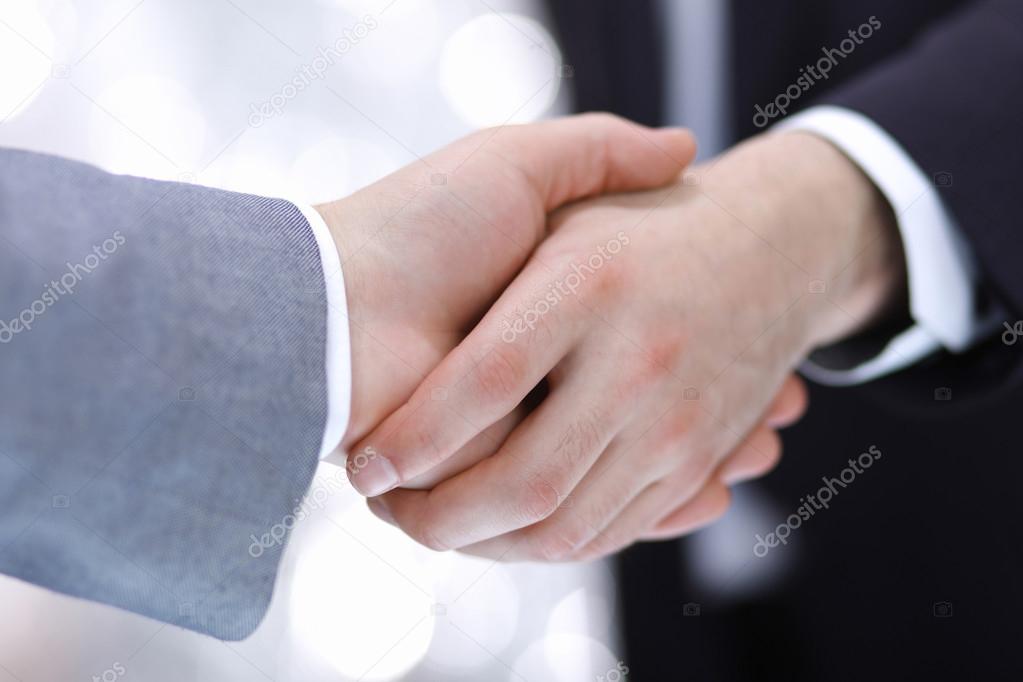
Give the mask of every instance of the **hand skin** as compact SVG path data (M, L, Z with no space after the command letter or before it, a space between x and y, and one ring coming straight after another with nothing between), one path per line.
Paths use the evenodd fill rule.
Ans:
M359 445L375 447L406 482L442 462L489 425L502 420L545 375L551 388L544 402L507 436L497 453L427 492L399 489L370 501L374 511L429 547L506 559L576 560L603 556L640 538L673 536L721 512L728 501L723 483L709 485L726 455L755 430L788 373L814 348L844 338L882 315L901 290L904 266L893 215L884 199L853 163L823 139L802 132L760 135L691 172L696 183L677 182L660 189L598 198L567 207L551 217L551 235L469 336L430 374L409 400ZM580 263L592 266L584 281L567 294L547 295L579 272ZM443 406L427 400L436 387L452 387Z
M565 203L600 193L652 188L672 182L695 155L695 144L689 132L678 129L653 130L607 114L588 114L538 123L481 130L343 199L317 207L338 246L345 281L352 346L353 387L350 424L340 448L346 450L408 399L422 380L466 334L518 272L547 231L547 214ZM522 415L510 409L505 417L451 452L454 461L475 460L492 453ZM373 488L372 476L386 477L387 468L369 466L362 481Z

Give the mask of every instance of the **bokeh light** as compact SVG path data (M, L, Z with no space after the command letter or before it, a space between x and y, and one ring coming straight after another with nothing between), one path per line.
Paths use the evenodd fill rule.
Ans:
M208 130L202 109L190 91L177 81L157 75L145 74L125 77L114 82L93 98L98 106L94 107L89 134L94 149L104 168L113 172L140 174L155 177L174 179L201 166Z
M453 111L471 125L480 127L536 120L546 113L556 98L560 84L558 72L561 65L561 55L551 35L536 21L520 15L485 14L472 19L459 28L445 43L440 62L440 84L442 92Z
M0 83L0 120L9 120L23 112L31 101L39 95L43 85L52 74L55 44L54 35L47 21L33 2L5 2L0 5Z
M597 679L603 674L606 678L609 671L616 670L619 661L606 646L592 638L584 635L557 633L548 635L534 642L517 658L508 677L509 682L526 680L544 680L544 682L574 682Z
M363 680L393 680L415 667L426 654L433 636L434 624L431 607L436 600L429 591L429 577L407 537L373 517L363 505L351 509L336 526L328 521L317 524L316 533L302 545L292 581L290 614L296 646L326 661L342 676ZM359 541L360 536L373 538L371 547Z
M507 568L491 561L469 557L457 557L457 561L449 562L437 585L438 604L443 605L444 617L438 618L433 642L428 655L433 666L463 673L493 663L494 656L500 658L513 640L519 625L520 594Z

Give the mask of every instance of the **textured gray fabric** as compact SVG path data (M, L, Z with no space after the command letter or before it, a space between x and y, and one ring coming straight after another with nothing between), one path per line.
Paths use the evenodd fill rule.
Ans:
M268 605L283 545L275 541L253 548L253 544L294 509L313 478L326 419L325 337L327 312L322 269L314 236L300 212L288 202L181 184L110 175L81 163L25 152L0 149L0 572L67 594L106 603L224 639L243 639L257 626Z

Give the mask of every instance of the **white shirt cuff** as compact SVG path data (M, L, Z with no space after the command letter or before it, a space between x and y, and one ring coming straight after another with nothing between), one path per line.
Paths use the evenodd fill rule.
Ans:
M326 291L327 317L326 346L327 418L319 455L322 460L330 455L340 444L349 421L351 393L351 363L350 340L345 285L338 251L328 228L319 213L311 207L297 202L292 202L302 213L310 225L319 249Z
M857 112L837 106L817 106L779 122L772 130L800 130L814 133L828 140L842 151L871 179L891 205L898 225L906 260L910 311L914 325L892 338L879 354L856 367L841 370L827 369L808 360L801 369L805 375L822 383L842 385L869 381L910 365L941 348L956 352L963 351L989 329L989 323L978 319L975 301L975 266L971 251L959 231L954 219L944 206L933 184L899 143L869 118Z

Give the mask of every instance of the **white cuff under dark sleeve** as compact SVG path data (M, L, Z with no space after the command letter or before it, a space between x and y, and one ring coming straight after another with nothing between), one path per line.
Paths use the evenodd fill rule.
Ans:
M909 328L893 336L874 357L849 368L829 368L808 360L801 369L808 377L825 384L848 385L869 381L903 368L942 348L960 353L991 329L986 320L981 320L976 307L974 258L953 217L942 203L932 181L892 137L869 118L852 110L834 106L818 106L777 123L773 130L799 130L814 133L828 140L859 166L878 188L892 206L902 241L907 267L910 313L913 323Z

